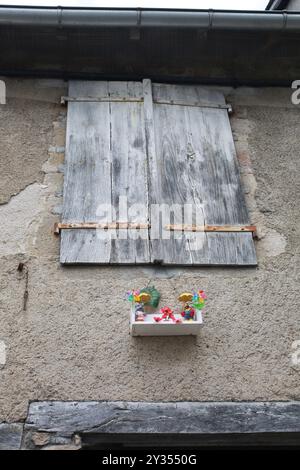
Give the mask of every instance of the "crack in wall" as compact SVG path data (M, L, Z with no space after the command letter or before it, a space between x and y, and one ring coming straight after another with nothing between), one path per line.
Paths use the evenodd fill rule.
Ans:
M28 286L29 282L29 270L27 264L21 262L18 266L18 272L22 273L25 281L24 291L23 298L23 311L26 311L27 309L27 305L29 294Z

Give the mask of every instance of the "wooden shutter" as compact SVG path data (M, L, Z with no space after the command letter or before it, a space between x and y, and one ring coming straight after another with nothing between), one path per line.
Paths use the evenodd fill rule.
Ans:
M69 96L79 101L69 101L68 106L66 148L66 165L64 189L63 223L99 222L99 205L107 204L117 208L120 196L127 196L129 205L144 204L146 209L144 213L140 214L137 220L132 216L116 213L116 220L127 218L127 222L148 223L148 214L147 159L142 92L142 84L138 82L99 82L71 81L69 87ZM150 262L148 229L142 229L141 234L146 230L146 236L134 240L127 236L127 229L118 230L119 238L115 239L112 230L103 231L91 229L62 230L61 241L61 263L108 263L123 264L146 263Z
M127 217L127 221L154 225L150 208L156 204L168 206L190 204L194 207L202 207L205 225L237 226L249 224L228 115L223 94L197 86L153 84L149 79L142 82L70 82L68 109L63 223L98 222L97 208L99 204L110 203L117 207L120 196L127 196L129 204L140 203L145 205L146 210L135 218ZM142 238L111 240L109 229L99 240L96 230L86 229L62 230L61 263L117 263L124 264L147 263L159 263L170 265L256 265L255 249L251 233L206 232L190 234L171 232L169 239L151 239L151 228L141 230ZM174 224L183 221L174 219L170 222ZM116 213L117 220L125 218Z

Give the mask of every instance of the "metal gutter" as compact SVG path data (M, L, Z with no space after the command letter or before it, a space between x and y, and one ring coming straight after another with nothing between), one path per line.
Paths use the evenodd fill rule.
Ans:
M208 30L227 30L294 31L300 31L300 13L276 11L237 11L203 10L164 10L142 9L109 9L99 8L27 7L14 7L0 6L0 26L5 25L31 27L35 26L60 28L65 27L102 27L161 28L194 28Z

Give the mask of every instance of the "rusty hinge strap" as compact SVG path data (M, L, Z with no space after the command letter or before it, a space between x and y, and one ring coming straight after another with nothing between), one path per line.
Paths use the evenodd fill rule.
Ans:
M230 114L233 110L231 105L229 104L218 104L214 103L198 102L193 102L189 103L173 100L166 100L154 99L153 102L154 104L171 105L181 106L192 107L208 108L221 109L226 109Z
M250 225L193 225L179 224L177 225L167 225L165 228L166 230L175 231L203 232L237 232L235 233L242 232L252 232L254 235L256 232L256 226Z
M143 102L145 98L141 97L142 98L132 97L134 98L126 97L121 98L105 97L81 96L76 97L66 96L61 96L61 104L64 105L68 102L106 102L127 103ZM154 104L167 105L171 105L191 107L209 108L220 109L226 109L230 114L232 111L232 106L229 104L221 104L201 102L193 102L189 103L181 101L171 100L164 100L156 99L152 101Z
M231 232L235 233L244 232L251 232L255 237L256 231L256 226L250 225L198 225L177 224L173 225L166 225L163 229L170 231L199 232ZM61 230L80 229L147 229L152 226L148 223L118 222L104 223L85 222L81 223L56 223L54 227L54 233L59 234Z
M138 229L148 229L150 225L147 223L138 223L120 222L102 223L87 222L83 223L55 223L54 228L54 233L59 234L61 230L80 229Z
M132 102L143 102L143 98L138 98L132 97L134 98L126 97L122 98L104 97L81 96L76 97L66 96L62 96L61 99L61 103L63 106L67 102L109 102L123 103Z

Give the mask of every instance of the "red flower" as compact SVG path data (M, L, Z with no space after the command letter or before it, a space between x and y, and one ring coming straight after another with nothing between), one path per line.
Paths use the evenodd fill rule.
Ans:
M164 315L166 316L170 316L173 312L171 308L167 307L162 307L164 308L161 308L160 312Z

